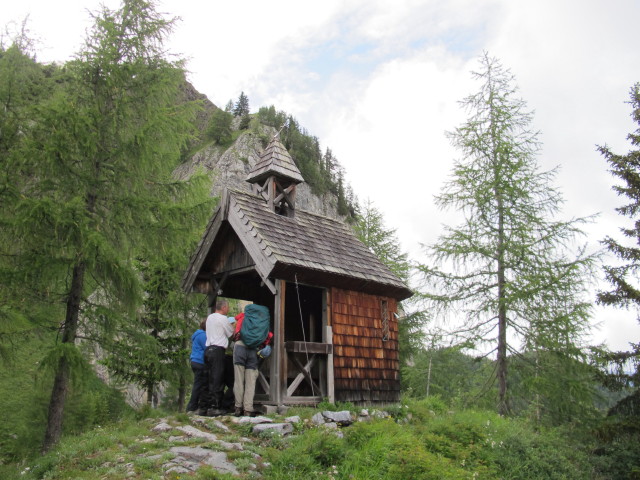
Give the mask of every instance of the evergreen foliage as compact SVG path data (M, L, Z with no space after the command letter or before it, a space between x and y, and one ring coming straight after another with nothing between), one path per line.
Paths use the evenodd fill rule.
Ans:
M273 105L269 107L261 107L258 112L257 118L260 123L277 129L284 144L294 160L306 182L315 194L321 196L329 192L337 196L337 210L340 215L346 216L348 222L356 216L357 202L350 187L344 180L344 170L340 165L337 158L333 157L331 150L327 148L325 155L321 153L320 144L318 138L310 135L305 128L301 128L296 119L282 111L277 111Z
M386 227L382 213L373 204L369 199L358 208L352 226L355 234L372 252L384 264L405 283L409 284L410 266L407 254L401 251L400 244L395 229L390 229ZM400 361L402 365L416 352L420 349L425 338L423 328L426 323L426 315L422 312L418 311L410 313L403 313L398 321L399 331L399 345ZM325 156L329 161L333 162L331 150L327 149ZM402 303L398 309L402 312L404 308Z
M640 249L638 245L640 238L640 151L640 83L636 83L630 90L631 117L639 127L627 137L634 149L623 155L614 153L607 145L597 147L609 165L609 170L621 183L613 186L614 191L629 203L615 209L619 214L632 220L632 225L620 229L625 241L619 241L608 235L603 242L608 251L615 256L618 262L604 267L605 277L613 288L609 291L600 291L597 296L598 303L619 308L629 308L640 312L640 287L638 283L640 268ZM615 474L615 478L637 478L640 473L640 392L640 343L630 343L630 350L618 352L600 352L600 362L605 364L604 379L607 386L630 393L610 409L608 419L600 428L598 433L601 441L599 453Z
M404 390L407 395L417 399L435 396L450 405L460 408L476 408L489 409L493 406L492 401L484 394L487 380L493 369L492 362L485 358L475 358L465 354L460 346L448 347L441 347L434 344L420 350L413 355L410 365L403 365L401 370Z
M232 138L232 129L233 115L230 113L220 109L216 109L211 118L206 133L207 137L215 141L217 144L224 145L230 142Z
M0 409L3 413L3 419L0 423L0 465L12 461L21 461L37 454L42 441L46 424L47 407L52 380L49 370L39 361L42 351L47 349L54 340L55 332L33 330L13 338L10 360L0 363ZM71 387L65 414L64 434L78 434L91 428L113 422L132 413L131 409L127 406L121 393L101 381L91 369L85 369L86 374Z
M436 199L440 208L454 208L463 214L461 224L456 227L445 227L445 233L427 250L433 263L419 266L425 286L423 297L434 312L457 315L457 334L478 348L490 343L496 355L496 377L498 385L497 410L503 415L510 411L508 390L508 363L510 355L519 355L524 351L538 355L551 352L567 360L557 365L569 365L584 358L581 342L589 327L590 304L585 300L594 258L581 251L575 256L571 251L584 219L556 220L562 200L560 193L551 185L555 172L540 172L536 158L540 148L536 133L530 129L531 117L524 101L517 98L513 77L499 62L485 54L481 59L482 70L473 76L483 83L478 92L467 97L461 104L469 111L469 119L449 135L453 144L462 152L463 158L455 162L452 176ZM571 371L549 371L535 368L536 375L545 377L559 389ZM538 383L536 393L543 396L549 394L546 383Z
M602 304L616 307L640 309L640 289L638 282L640 267L640 249L638 245L640 238L640 223L638 222L640 209L640 83L636 83L631 89L629 102L633 108L632 117L639 127L635 132L629 134L627 138L635 149L624 155L615 154L605 145L598 148L610 167L610 172L623 183L612 188L619 195L627 198L630 203L615 209L618 213L633 220L633 226L621 228L622 235L631 241L624 243L607 236L603 242L608 251L620 260L621 264L604 267L606 279L614 288L609 291L598 292L598 301ZM640 385L640 344L631 344L631 349L626 352L616 352L607 358L617 366L616 372L617 380L623 385ZM640 415L640 403L636 403L633 414Z
M48 326L60 329L60 339L47 357L57 359L49 409L44 449L50 448L60 437L66 399L74 372L71 361L75 359L76 339L85 333L84 321L93 328L111 328L117 319L133 319L142 300L142 283L134 258L145 251L161 251L179 235L195 227L201 229L209 203L205 178L196 176L188 184L172 180L171 174L193 129L193 120L198 104L178 102L184 75L181 65L165 60L162 42L173 24L158 15L151 4L143 0L125 0L120 10L114 12L104 8L96 17L83 51L54 77L56 89L31 112L28 133L8 157L7 170L12 172L12 193L2 215L5 239L3 256L15 273L14 288L31 289L33 298L52 306ZM13 315L31 315L26 305L17 305ZM64 305L62 315L57 317L59 305Z
M233 115L237 117L243 117L248 116L250 112L249 105L249 100L245 93L241 91L241 93L233 108Z
M407 254L401 251L400 245L395 229L390 229L385 226L383 215L373 204L369 198L364 204L360 205L354 221L352 227L359 240L366 245L377 258L388 267L392 272L406 283L408 283L409 277L410 265Z
M50 78L57 70L56 66L46 67L36 63L31 41L22 30L16 34L10 45L0 44L0 127L0 206L0 305L0 357L6 358L11 356L11 352L6 347L12 343L13 339L46 322L50 311L34 298L34 293L29 283L24 281L24 274L16 269L16 256L20 253L11 232L11 223L12 217L10 209L20 198L21 194L19 187L22 174L26 169L14 167L20 164L26 141L35 126L33 119L40 104L48 98L52 88ZM44 290L41 295L46 298L50 293Z

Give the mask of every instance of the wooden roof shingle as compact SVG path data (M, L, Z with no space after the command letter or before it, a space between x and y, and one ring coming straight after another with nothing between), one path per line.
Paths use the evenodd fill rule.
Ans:
M304 180L292 157L276 136L270 142L248 175L246 181L252 183L257 183L262 181L272 175L289 179L296 183L302 183Z
M401 300L412 296L411 290L362 243L357 238L348 226L339 221L300 210L292 218L272 212L262 197L241 191L230 190L225 193L220 208L214 215L197 250L192 259L183 281L183 287L188 291L199 274L208 251L201 251L211 245L222 221L228 221L255 262L256 268L263 278L272 277L288 280L299 279L304 283L321 286L338 286L364 292L389 296Z

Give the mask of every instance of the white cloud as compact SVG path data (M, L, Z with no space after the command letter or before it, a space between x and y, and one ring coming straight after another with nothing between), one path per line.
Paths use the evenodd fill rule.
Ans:
M523 97L535 112L534 126L542 131L543 150L539 160L544 168L562 167L556 181L566 199L565 216L582 216L602 211L600 218L586 229L593 247L606 233L615 234L622 221L612 209L621 201L609 190L613 180L607 173L604 160L595 150L595 144L609 144L618 152L627 152L626 134L638 127L629 120L628 89L638 78L640 59L637 52L637 20L640 16L640 4L635 0L568 0L564 1L462 0L360 0L309 2L292 0L225 2L199 2L165 0L159 10L182 17L171 43L172 49L189 57L192 83L218 106L246 91L253 109L271 104L290 113L339 158L358 197L370 197L383 212L389 226L396 228L404 248L419 256L419 243L434 242L442 222L451 223L451 214L437 211L433 203L457 155L443 134L465 120L457 102L475 90L469 71L477 67L476 57L486 50L514 72ZM24 0L3 6L1 23L22 18L31 11L31 30L43 37L42 60L64 60L79 47L87 24L87 11L100 2L66 1L64 6L42 0ZM640 339L637 322L621 320L623 313L598 308L596 317L603 325L599 338L607 338L613 348L626 348L626 341Z

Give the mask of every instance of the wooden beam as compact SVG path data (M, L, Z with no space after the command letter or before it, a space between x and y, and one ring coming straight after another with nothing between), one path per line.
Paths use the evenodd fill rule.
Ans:
M315 354L310 358L306 365L302 365L295 354L290 356L291 360L298 368L301 373L294 380L291 385L287 390L287 395L291 397L296 388L297 389L302 380L302 376L305 378L311 387L313 392L318 392L321 396L322 392L321 389L315 382L310 374L310 370L314 363L316 358Z
M256 270L260 276L263 284L270 290L273 295L276 295L277 291L276 287L268 278L264 277L260 271Z
M289 352L299 353L322 354L328 354L333 353L333 345L331 344L315 342L289 341L285 343L285 350Z
M334 359L333 352L327 355L326 365L327 375L326 373L327 383L326 394L327 398L330 403L335 403L335 395L334 372ZM323 341L327 344L333 344L332 326L328 325L324 327L323 336Z
M286 378L286 360L284 346L284 322L286 282L280 280L276 280L277 291L274 301L274 338L273 353L271 357L270 374L270 384L269 399L273 404L278 405L282 404L283 395L282 391L283 378Z

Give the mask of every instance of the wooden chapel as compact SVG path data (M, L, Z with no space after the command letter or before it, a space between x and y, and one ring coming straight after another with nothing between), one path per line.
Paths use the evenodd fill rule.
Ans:
M246 178L251 185L252 193L226 189L187 268L183 281L184 290L208 295L210 308L218 296L249 301L269 307L274 335L273 352L261 367L255 395L255 404L274 405L316 404L325 399L332 401L348 401L358 405L386 404L398 401L400 392L399 371L397 303L413 295L410 289L383 264L357 239L348 226L337 220L296 209L296 186L305 180L276 134Z

